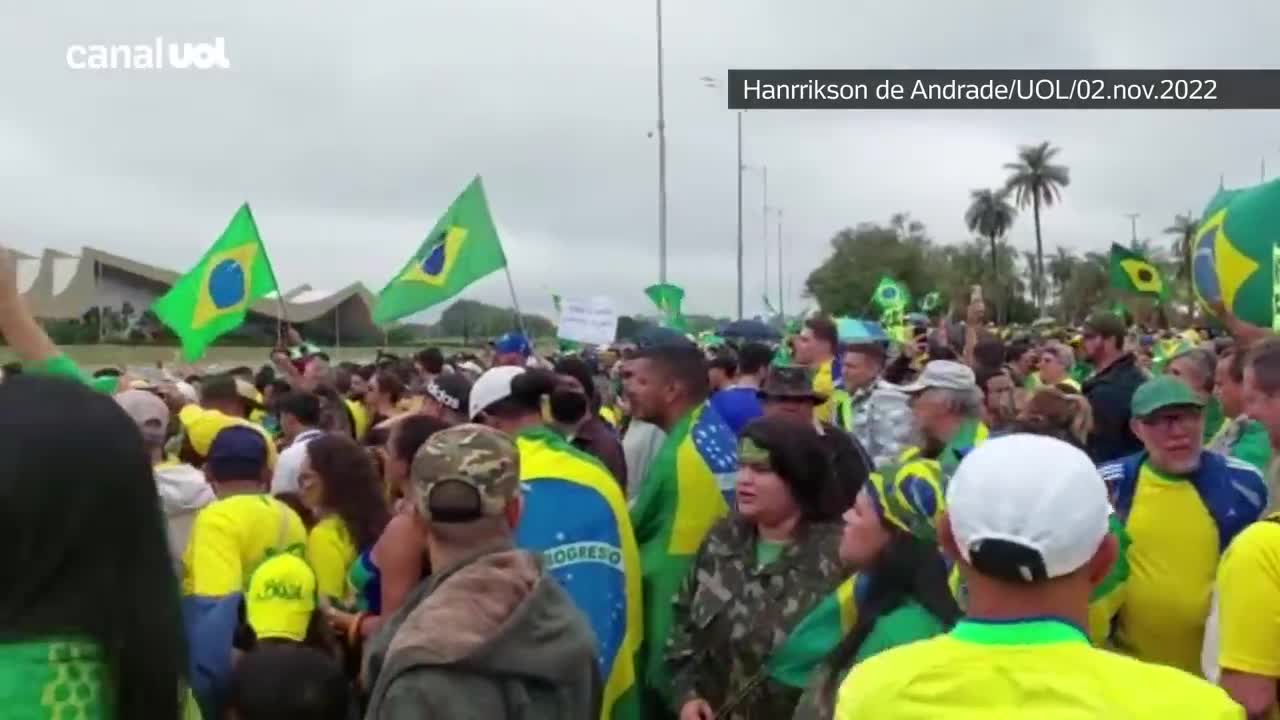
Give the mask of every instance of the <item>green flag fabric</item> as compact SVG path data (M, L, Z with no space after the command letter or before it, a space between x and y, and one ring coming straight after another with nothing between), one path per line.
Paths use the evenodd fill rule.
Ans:
M159 319L179 336L186 361L193 361L202 357L210 344L218 337L241 326L251 303L273 292L278 292L277 282L249 206L245 203L236 213L223 233L193 269L178 279L167 293L155 301L151 309Z
M737 444L733 432L709 403L705 403L679 421L668 434L651 465L630 510L632 523L640 550L643 579L644 627L645 632L643 677L648 688L670 702L670 679L664 657L664 651L673 619L672 599L679 588L706 534L719 519L728 513L737 472Z
M1280 181L1273 181L1254 186L1232 190L1220 189L1207 205L1192 247L1192 279L1196 297L1206 310L1219 301L1236 316L1255 325L1280 330L1280 286L1276 274L1280 269L1280 254L1277 250L1277 240L1280 236Z
M1109 270L1110 286L1120 290L1162 298L1168 294L1168 288L1158 268L1140 253L1113 243L1110 253Z
M782 684L803 690L813 678L814 672L852 628L856 620L855 585L860 576L855 574L840 584L832 593L817 604L790 632L784 642L771 652L766 662L766 669L771 677Z
M685 294L684 290L678 286L671 284L655 284L645 289L645 293L663 314L662 326L682 331L686 330L686 322L682 310L682 304Z
M495 271L506 267L506 258L489 210L480 178L478 175L460 194L436 223L419 249L380 292L373 313L374 322L386 324L433 306L454 297L472 283Z

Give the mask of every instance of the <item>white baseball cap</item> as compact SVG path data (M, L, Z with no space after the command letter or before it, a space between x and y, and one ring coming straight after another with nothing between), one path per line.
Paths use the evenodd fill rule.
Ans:
M499 366L485 371L473 384L470 392L468 413L471 420L475 420L478 415L492 405L512 395L511 383L514 378L526 372L525 368L517 366Z
M1056 439L1040 435L1014 434L989 440L968 453L958 466L948 486L946 497L947 511L954 538L965 561L981 574L1013 582L1035 582L1059 577L1077 571L1094 556L1108 532L1111 509L1103 480L1092 462L1082 450Z

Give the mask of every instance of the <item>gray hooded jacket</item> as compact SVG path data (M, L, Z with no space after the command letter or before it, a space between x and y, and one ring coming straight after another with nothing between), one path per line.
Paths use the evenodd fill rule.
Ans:
M547 573L538 555L507 547L485 551L426 580L371 644L367 678L374 683L367 720L504 720L599 720L603 689L595 641L588 624L564 590Z

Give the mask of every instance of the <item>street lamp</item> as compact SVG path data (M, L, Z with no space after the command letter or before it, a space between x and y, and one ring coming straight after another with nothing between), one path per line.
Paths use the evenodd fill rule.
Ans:
M741 320L744 316L743 291L743 219L742 215L743 195L742 180L743 172L746 168L743 162L742 120L743 111L737 111L736 124L737 164L736 174L737 196L736 231L736 271L737 279L736 306L737 318ZM715 78L703 75L700 79L705 87L715 89L719 87L718 83Z
M769 286L769 217L768 194L768 168L764 165L758 166L744 165L742 169L753 171L757 170L761 173L762 181L762 237L761 235L763 264L762 293L767 297Z
M659 283L667 283L667 218L666 195L666 151L664 109L663 69L662 20L662 0L655 0L657 24L657 103L658 117L657 122L659 165L658 193L659 245Z

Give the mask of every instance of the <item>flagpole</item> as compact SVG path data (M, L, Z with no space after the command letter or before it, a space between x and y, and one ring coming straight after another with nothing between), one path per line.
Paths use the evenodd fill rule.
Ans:
M276 292L279 309L279 316L277 322L277 346L285 347L283 327L288 321L284 295L279 285L278 278L271 263L269 254L266 250L266 245L249 205L246 201L243 206L249 217L250 223L257 234L259 243L263 250L263 260L271 274L274 283L276 287Z
M515 314L517 328L527 340L529 336L525 328L522 315L514 287L513 279L509 269L509 265L504 265L504 271L506 276Z

